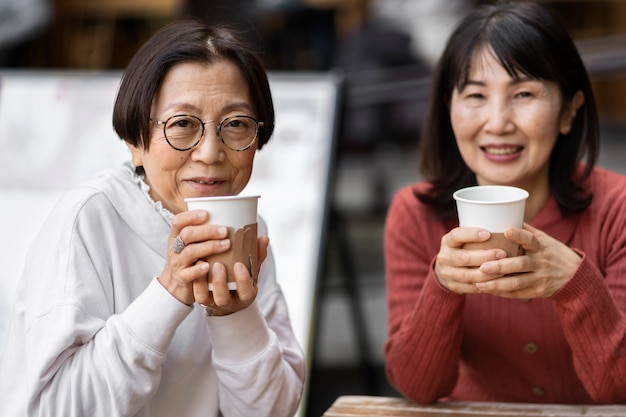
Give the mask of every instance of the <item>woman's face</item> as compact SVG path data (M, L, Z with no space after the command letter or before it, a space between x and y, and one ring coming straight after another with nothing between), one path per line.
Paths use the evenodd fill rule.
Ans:
M530 191L548 187L549 163L550 155L560 132L568 133L576 109L572 112L569 107L562 112L562 100L560 91L556 83L522 77L515 81L500 64L488 47L476 51L473 56L467 85L461 90L455 89L451 101L450 117L457 144L463 159L476 176L479 185L496 184L514 185Z
M225 117L237 115L257 116L252 105L247 84L239 68L228 60L221 60L211 64L179 63L170 69L154 99L151 110L151 120L166 121L170 116L183 114L195 116L206 122L204 135L197 147L187 151L179 151L172 148L165 139L162 125L152 124L149 150L130 146L133 164L144 168L146 182L150 187L150 195L156 201L162 202L163 206L175 214L188 209L184 199L190 197L235 195L241 192L250 179L257 146L256 142L246 151L233 151L216 137L216 127Z

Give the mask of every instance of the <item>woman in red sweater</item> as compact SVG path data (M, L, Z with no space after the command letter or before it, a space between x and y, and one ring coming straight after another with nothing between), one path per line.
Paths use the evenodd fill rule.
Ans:
M513 3L479 7L463 20L451 36L434 75L432 96L421 144L421 170L425 181L399 190L389 209L385 231L385 253L389 317L388 339L385 346L386 369L389 380L401 393L420 403L450 400L585 404L626 403L626 177L595 166L599 141L598 117L589 77L567 30L537 4ZM502 249L464 250L464 243L488 240L487 230L458 227L453 191L474 184L516 185L529 191L523 229L509 228L504 236L525 248L525 255L508 258Z

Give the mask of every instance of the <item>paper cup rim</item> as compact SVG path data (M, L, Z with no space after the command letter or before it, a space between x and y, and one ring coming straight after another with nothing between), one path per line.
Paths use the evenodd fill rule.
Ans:
M485 185L481 186L479 185L477 186L472 186L463 188L458 190L453 193L454 200L459 201L465 203L485 205L490 205L511 203L520 201L525 200L529 197L529 193L525 190L521 188L512 186L498 185ZM520 193L519 197L507 199L495 200L487 200L489 201L481 200L470 199L463 197L461 197L460 194L477 188L486 189L504 189L513 190Z
M254 198L259 199L261 195L238 195L234 196L214 196L198 197L194 197L184 198L184 202L191 202L212 201L228 201L237 200L250 199Z

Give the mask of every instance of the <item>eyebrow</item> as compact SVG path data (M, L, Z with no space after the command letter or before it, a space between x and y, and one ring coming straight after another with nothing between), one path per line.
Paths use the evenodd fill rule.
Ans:
M176 102L164 107L164 112L173 108L180 108L181 110L199 113L200 112L199 108L192 104L185 102ZM226 104L226 106L222 108L222 111L229 112L240 108L244 108L249 111L252 111L252 107L250 103L243 101Z
M531 82L538 81L538 80L527 76L523 76L516 79L512 79L512 80L509 85L514 85L521 84L527 82ZM467 79L464 85L464 87L470 85L484 86L487 84L484 82L479 80L475 80Z

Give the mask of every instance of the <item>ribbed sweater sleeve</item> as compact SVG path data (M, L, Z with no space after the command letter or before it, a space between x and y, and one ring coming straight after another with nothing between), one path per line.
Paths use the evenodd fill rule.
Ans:
M594 194L592 204L584 215L580 216L573 235L568 244L585 256L571 280L553 298L569 345L572 350L573 364L578 377L591 397L598 403L626 403L626 176L597 168L589 184Z
M404 189L391 204L386 221L384 247L386 263L389 334L385 347L387 376L394 387L419 403L429 403L449 394L456 382L461 341L461 321L465 298L443 288L437 280L432 269L432 255L436 248L433 243L441 232L428 227L409 203L414 197L410 189Z
M613 298L605 280L595 266L585 256L574 276L564 288L554 296L564 329L565 335L572 350L574 366L579 377L589 394L597 403L626 403L626 316ZM622 276L622 298L626 283Z

